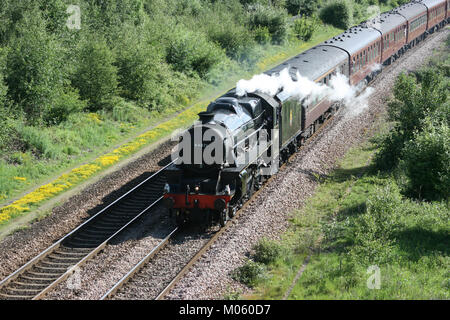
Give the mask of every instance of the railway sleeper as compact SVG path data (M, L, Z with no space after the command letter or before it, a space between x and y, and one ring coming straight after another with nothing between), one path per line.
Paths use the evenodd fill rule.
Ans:
M42 292L42 289L28 289L20 288L8 287L7 289L6 287L6 292L9 293L20 293L24 294L25 293L27 295L34 296Z
M87 234L93 236L98 236L107 237L115 231L113 230L100 230L92 228L84 230L83 230L82 234Z
M51 266L47 266L37 265L34 267L41 270L50 271L51 271L50 273L54 274L58 274L60 275L68 271L68 268L60 268Z
M44 261L39 262L45 266L55 267L62 268L68 268L77 263L75 262L59 262L46 260L42 260Z
M63 255L50 254L47 258L52 260L53 261L55 260L60 261L65 261L67 262L72 261L76 261L80 259L85 254L81 255L73 255L69 256Z
M4 297L4 298L12 300L28 300L33 297L22 295L15 295L3 293L0 293L0 297Z
M56 277L39 277L35 276L33 277L25 275L23 275L18 278L18 279L24 281L31 281L34 283L46 283L55 281L58 278Z
M41 278L45 277L49 277L55 280L61 276L61 273L42 272L31 271L27 271L27 275L28 274ZM24 277L23 275L22 277Z
M85 241L89 243L97 243L99 244L107 240L113 233L108 234L104 234L90 235L82 232L78 235L80 236L75 239L79 239Z
M76 243L84 244L93 245L97 246L103 242L104 241L96 240L94 239L77 236L74 236L69 243L73 244Z
M16 286L19 286L20 289L40 289L41 291L47 287L48 287L48 283L29 283L18 281L14 281L10 286L16 288Z

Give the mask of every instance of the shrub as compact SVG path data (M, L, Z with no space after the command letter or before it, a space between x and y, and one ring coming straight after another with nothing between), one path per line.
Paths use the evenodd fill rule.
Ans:
M71 88L63 90L61 89L62 92L57 94L53 100L53 103L43 116L45 122L49 125L55 125L67 120L70 114L79 112L83 110L87 105L85 101L80 101L78 93Z
M318 22L317 18L314 17L310 18L303 17L299 19L294 20L293 29L295 35L299 40L308 41L309 41L318 27Z
M311 16L318 11L318 1L316 0L287 0L286 3L286 8L290 14L294 15Z
M269 31L267 27L258 27L254 29L255 39L259 44L266 44L270 42L271 40L271 36Z
M285 9L281 8L276 8L260 5L255 5L250 8L249 20L250 28L253 30L259 27L266 27L269 31L271 35L273 43L277 44L281 44L286 40L287 36L287 13Z
M402 199L398 187L394 184L390 184L384 188L377 190L375 194L369 197L366 204L366 212L352 221L353 227L352 226L353 234L354 244L349 253L354 257L354 261L358 261L361 265L379 264L389 262L393 255L393 246L395 242L394 233L399 227L398 217L402 214L399 211L402 203Z
M264 276L265 268L262 264L249 260L244 264L244 265L236 269L231 275L233 279L242 283L250 287L254 287Z
M450 194L450 128L446 123L436 124L429 117L426 121L425 130L421 132L416 132L413 139L407 142L403 151L404 156L401 165L404 168L409 181L410 192L417 197L429 200L443 199L445 200L449 198Z
M203 34L180 29L175 34L167 50L166 61L172 65L176 71L188 73L194 71L201 77L205 77L209 70L220 61L224 58L224 54L214 43L208 42Z
M347 0L336 0L331 2L322 9L320 13L320 17L323 22L330 24L338 28L346 29L352 26L353 20L353 11L352 4Z
M113 53L106 44L105 39L90 39L83 42L80 49L78 60L77 69L72 80L73 85L77 88L82 99L89 101L89 109L95 111L104 108L116 93L118 84L117 75L117 68L114 64L115 58Z
M388 107L388 112L389 120L394 122L394 127L391 133L385 136L384 140L380 144L380 150L377 154L375 160L378 167L384 170L394 168L398 163L401 157L403 148L406 142L413 139L415 133L422 131L424 124L423 119L430 116L441 121L449 121L450 115L447 99L448 93L447 85L448 81L438 72L432 69L425 69L416 74L416 76L403 74L399 76L394 87L394 95L395 99L389 102Z
M398 78L394 87L394 95L395 99L389 103L388 110L389 120L397 122L395 130L404 136L405 141L411 138L416 130L421 131L422 125L422 121L428 114L432 114L441 108L446 101L448 95L447 82L436 70L430 69L426 69L419 73L416 77L412 75L408 76L403 74Z
M281 246L277 243L274 241L272 241L264 239L257 244L254 249L255 251L254 257L253 257L256 262L259 262L265 264L269 264L275 262L281 255Z
M391 131L384 136L379 144L379 149L376 153L374 159L377 168L381 170L391 170L397 166L401 157L402 152L404 145L404 137L396 131Z
M46 33L44 21L38 11L32 11L24 16L23 20L18 23L17 28L18 36L13 39L10 48L7 59L6 80L9 90L9 95L12 101L23 109L30 123L39 123L42 119L44 114L51 109L53 102L63 85L66 79L65 70L62 59L64 55L64 51L56 39Z

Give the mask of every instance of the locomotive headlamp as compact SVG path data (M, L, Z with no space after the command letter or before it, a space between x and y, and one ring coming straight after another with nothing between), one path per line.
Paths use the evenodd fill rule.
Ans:
M166 194L170 192L170 187L168 183L166 183L164 187L164 192L163 190L164 194Z
M199 186L195 186L194 190L197 194L198 192L199 194L200 188Z

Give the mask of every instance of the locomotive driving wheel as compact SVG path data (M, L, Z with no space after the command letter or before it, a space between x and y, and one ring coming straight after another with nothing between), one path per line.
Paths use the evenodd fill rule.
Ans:
M230 206L228 210L228 215L230 219L234 218L237 212L237 206Z
M220 226L223 227L225 226L228 220L228 210L225 209L219 212L219 218Z

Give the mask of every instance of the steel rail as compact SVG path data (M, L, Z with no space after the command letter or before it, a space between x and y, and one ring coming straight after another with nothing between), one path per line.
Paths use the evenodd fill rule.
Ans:
M109 209L135 192L139 188L153 179L154 179L166 170L175 161L173 161L165 166L130 190L112 202L62 238L21 267L0 282L0 290L4 288L13 281L32 268L56 250L62 246L62 243L100 217ZM138 219L152 207L161 201L162 197L159 198L143 210L106 240L93 250L85 257L47 287L39 294L35 295L33 299L39 299L52 288L73 273L74 266L80 266L91 258L108 244L113 239L125 229Z
M127 283L140 269L144 266L163 248L169 243L170 239L172 239L179 230L178 226L172 231L156 246L139 262L121 279L99 300L105 300L110 298L117 293L117 291Z

